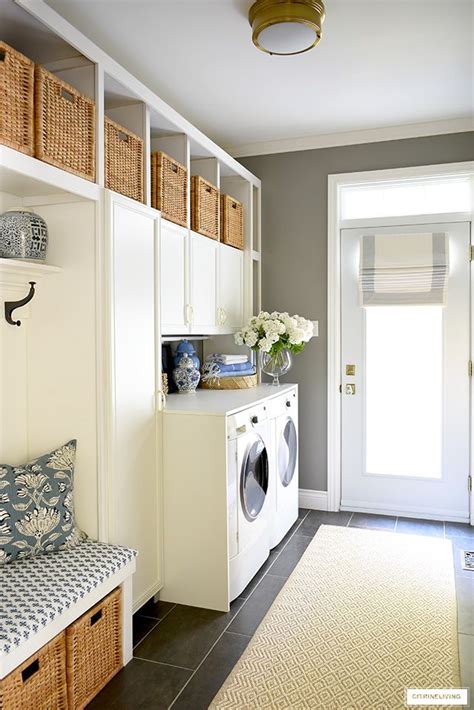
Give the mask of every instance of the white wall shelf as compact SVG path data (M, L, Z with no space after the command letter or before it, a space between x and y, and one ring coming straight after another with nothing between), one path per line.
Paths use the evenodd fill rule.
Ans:
M54 274L58 274L63 270L58 266L52 266L49 264L37 263L29 261L24 261L20 259L8 259L0 258L0 284L15 282L31 281L40 279L46 276L51 276Z
M26 279L30 278L39 278L62 272L62 268L44 263L37 263L18 259L0 258L0 277L8 277L12 275L16 275L21 276Z
M0 192L2 192L21 197L37 197L63 194L71 194L81 198L96 201L100 200L101 190L98 185L58 168L5 146L0 146Z

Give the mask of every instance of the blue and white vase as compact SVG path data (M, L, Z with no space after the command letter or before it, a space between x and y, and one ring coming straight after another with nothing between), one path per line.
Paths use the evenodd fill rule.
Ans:
M200 380L200 372L198 368L197 369L188 353L183 353L178 365L173 371L173 377L178 389L179 394L187 394L194 393L196 390Z
M6 211L0 215L0 257L44 261L46 257L48 240L48 232L46 223L42 217L31 211L20 209Z
M184 339L178 345L175 352L174 359L174 364L176 368L178 366L184 354L187 353L190 358L195 366L199 371L200 367L200 361L196 354L195 348L188 340Z

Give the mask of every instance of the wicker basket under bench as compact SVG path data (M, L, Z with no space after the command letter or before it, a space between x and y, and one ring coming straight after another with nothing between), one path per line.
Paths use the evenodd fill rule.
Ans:
M87 541L75 548L32 558L20 560L2 566L2 611L4 615L0 621L0 710L21 710L29 708L64 710L82 710L109 681L132 657L132 576L135 570L135 552L126 548Z

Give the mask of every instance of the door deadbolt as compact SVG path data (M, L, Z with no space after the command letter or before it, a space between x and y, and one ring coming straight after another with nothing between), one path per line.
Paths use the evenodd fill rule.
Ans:
M346 376L355 376L355 365L353 364L347 364L345 370L346 368Z
M345 391L346 395L355 395L356 393L356 388L355 384L346 384L345 387Z

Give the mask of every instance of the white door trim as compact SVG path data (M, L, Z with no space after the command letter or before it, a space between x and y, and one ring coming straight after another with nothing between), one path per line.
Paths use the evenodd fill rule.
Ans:
M406 219L407 223L467 221L471 223L471 241L472 243L474 214L470 213L423 215L370 220L341 220L340 211L340 190L344 186L403 179L446 176L451 175L466 175L471 176L474 194L474 160L466 162L393 169L328 175L328 304L327 309L328 327L328 402L327 406L328 428L327 440L328 452L328 487L327 508L331 511L339 511L341 498L341 401L339 389L341 382L341 364L340 360L341 342L341 276L340 231L342 227L355 226L389 226L393 224L400 224ZM474 311L474 296L471 288L471 339L473 338L472 315ZM471 381L471 435L473 431L474 415ZM474 524L474 493L471 493L471 524ZM471 470L474 470L473 461L473 453L471 449ZM470 350L474 352L473 341Z

